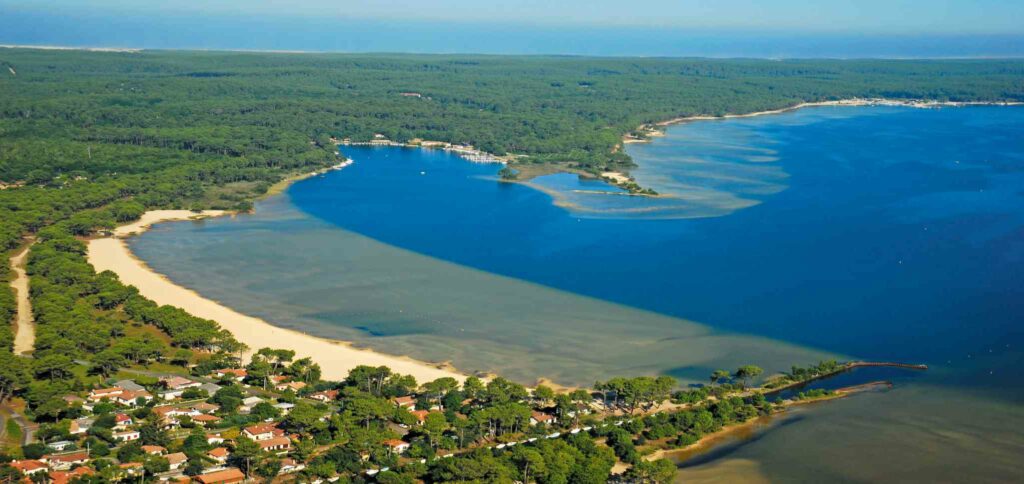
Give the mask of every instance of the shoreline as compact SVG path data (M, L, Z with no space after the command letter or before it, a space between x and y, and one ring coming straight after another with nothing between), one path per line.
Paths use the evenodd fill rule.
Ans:
M647 137L641 138L627 134L623 136L622 144L649 143L653 138L666 136L663 130L658 129L678 124L696 121L704 121L749 118L770 115L781 114L809 107L854 107L877 106L909 107L923 109L948 107L991 106L1024 106L1024 102L1010 101L971 101L967 102L923 100L916 99L908 100L901 100L881 98L852 98L830 101L803 102L787 107L741 114L727 114L719 116L709 115L698 115L684 116L658 122L639 125L636 131L643 132Z
M276 326L262 319L243 314L175 283L162 274L155 271L131 252L124 239L144 232L157 223L202 219L236 214L228 211L212 210L197 212L185 210L156 210L146 212L138 221L118 227L108 236L87 240L87 259L97 272L108 270L116 274L124 284L136 287L141 295L161 305L171 305L182 309L196 317L213 320L250 348L243 354L247 358L263 347L295 349L297 358L309 357L321 366L324 378L330 380L343 380L351 369L359 365L388 366L394 372L414 376L420 384L444 377L453 377L460 381L468 376L443 363L437 364L421 361L405 356L391 355L357 347L349 342L318 337L294 330Z

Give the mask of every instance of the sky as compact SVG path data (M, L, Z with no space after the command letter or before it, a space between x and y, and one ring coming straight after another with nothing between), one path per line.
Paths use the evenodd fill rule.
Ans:
M363 52L396 51L406 52L617 55L680 55L774 57L1024 57L1024 0L643 0L247 0L0 0L0 44L60 45L114 47L340 51Z

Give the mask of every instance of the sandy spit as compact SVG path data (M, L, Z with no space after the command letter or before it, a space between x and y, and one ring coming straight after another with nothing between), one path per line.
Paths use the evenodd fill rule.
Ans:
M139 221L115 229L111 237L96 238L88 241L88 261L99 271L109 270L118 275L122 282L136 287L142 295L159 304L176 306L195 316L216 321L250 349L246 357L256 350L267 347L295 350L297 358L309 357L321 366L323 378L330 380L343 380L351 368L360 365L387 366L397 373L412 375L421 383L444 377L453 377L461 381L465 376L443 365L427 363L402 356L396 356L353 347L350 343L326 339L275 326L261 319L243 314L176 284L153 270L130 251L122 238L143 232L154 223L227 215L224 211L206 211L197 213L185 210L159 210L147 212Z

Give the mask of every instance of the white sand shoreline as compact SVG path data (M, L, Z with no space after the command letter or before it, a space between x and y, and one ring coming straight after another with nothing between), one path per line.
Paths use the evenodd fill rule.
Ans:
M349 370L359 365L387 366L395 372L414 376L421 383L444 377L452 377L461 381L466 376L442 364L433 364L402 356L389 355L370 350L356 348L347 342L326 339L275 326L261 319L243 314L177 284L153 270L131 252L123 238L143 232L155 223L230 215L231 212L212 210L197 213L185 210L157 210L146 212L138 221L116 228L110 237L97 238L88 241L87 259L98 272L108 270L116 273L123 283L136 287L142 295L159 304L178 307L195 316L215 321L249 347L247 357L260 348L267 347L295 350L297 358L309 357L321 366L323 377L330 380L343 380L347 375Z

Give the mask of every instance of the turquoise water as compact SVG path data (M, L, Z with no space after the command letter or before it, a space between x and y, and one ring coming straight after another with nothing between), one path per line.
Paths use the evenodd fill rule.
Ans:
M1024 288L1024 109L993 107L930 110L874 107L806 109L782 115L678 125L655 142L626 148L639 165L633 176L666 197L629 197L595 181L559 174L531 181L532 186L495 182L496 166L472 164L442 152L392 148L346 148L352 167L297 183L285 195L259 203L255 214L230 219L164 225L131 242L137 254L171 279L236 308L278 324L418 358L450 361L466 371L497 371L526 382L542 376L580 385L617 374L668 373L686 382L702 381L710 370L754 362L770 372L832 356L928 363L927 373L892 372L895 389L801 410L797 418L712 460L683 463L685 475L696 479L731 472L785 480L873 480L883 478L1000 481L1021 476L1024 385L1020 376ZM848 377L853 383L877 377L860 371Z

